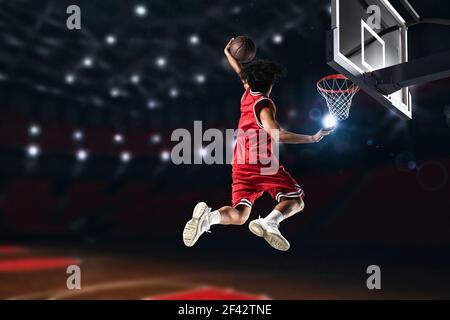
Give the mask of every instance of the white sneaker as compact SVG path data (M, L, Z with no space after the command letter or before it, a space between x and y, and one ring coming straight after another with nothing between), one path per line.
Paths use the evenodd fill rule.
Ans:
M262 237L274 248L281 251L285 251L289 250L290 246L288 240L284 238L281 234L279 230L279 226L275 223L271 222L267 222L266 220L260 218L249 223L249 227L250 231L258 237Z
M188 221L184 229L183 234L183 240L186 246L191 247L196 243L201 235L206 232L209 232L210 226L209 216L212 209L208 207L206 203L201 202L196 205L194 209L192 219Z

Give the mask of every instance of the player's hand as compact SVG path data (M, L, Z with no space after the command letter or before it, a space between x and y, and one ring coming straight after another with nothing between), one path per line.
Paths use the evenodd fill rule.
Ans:
M231 38L227 44L224 50L224 52L226 55L230 54L230 49L232 42L235 38Z
M322 129L314 135L312 137L313 142L316 143L320 142L324 137L330 135L335 129L335 127L330 127L332 128Z

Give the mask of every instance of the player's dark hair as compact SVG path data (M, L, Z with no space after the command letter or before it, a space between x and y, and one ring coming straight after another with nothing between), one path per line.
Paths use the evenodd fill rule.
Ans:
M247 82L251 89L256 92L267 92L273 84L286 75L286 69L281 65L277 63L265 60L258 60L243 66L241 70L240 77L243 81Z

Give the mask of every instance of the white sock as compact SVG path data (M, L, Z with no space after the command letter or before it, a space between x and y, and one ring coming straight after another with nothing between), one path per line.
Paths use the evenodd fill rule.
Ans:
M284 220L284 216L281 212L277 210L273 210L266 218L263 219L267 222L271 222L274 223L278 225Z
M221 215L219 211L217 210L215 211L210 212L210 218L209 216L210 225L216 225L221 223Z

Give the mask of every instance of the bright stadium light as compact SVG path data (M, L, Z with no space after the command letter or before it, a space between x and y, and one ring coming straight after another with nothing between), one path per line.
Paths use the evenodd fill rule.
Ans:
M112 88L110 91L110 93L111 97L115 98L119 97L121 93L120 90L121 89L116 88Z
M40 148L38 146L34 145L30 145L27 149L28 156L32 158L35 158L39 156L40 152Z
M135 10L134 10L136 15L140 17L143 17L147 15L148 11L146 6L144 5L137 5L136 7L135 5Z
M87 57L83 59L83 65L86 67L92 67L93 63L93 59L91 57Z
M161 136L157 134L156 134L151 137L151 141L153 144L157 144L161 142Z
M168 151L163 151L161 154L161 158L164 162L168 162L170 159L170 152Z
M207 153L206 149L203 148L199 150L199 154L201 157L205 157L207 154Z
M152 99L150 99L149 101L148 99L147 106L148 108L152 110L158 107L158 102L156 100Z
M131 154L128 152L122 152L120 156L120 158L123 163L127 163L131 161Z
M199 84L204 84L206 81L206 76L203 74L197 74L196 76L195 74L195 78L194 76L196 82Z
M78 130L74 131L73 135L73 139L76 141L81 141L84 137L84 135L82 131Z
M114 137L114 142L118 143L122 143L124 139L123 135L119 134L115 134Z
M69 73L69 74L66 75L65 80L67 84L72 84L74 83L76 79L74 74Z
M110 34L112 35L107 35L105 39L106 43L110 45L114 45L117 41L117 39L114 35Z
M31 125L29 129L29 134L32 136L38 136L40 134L41 130L39 126L35 125Z
M323 120L322 124L323 122L324 129L327 129L337 127L338 122L337 121L335 117L331 115L327 115Z
M130 78L130 81L134 84L139 84L141 80L141 78L139 74L132 74Z
M189 38L189 42L191 45L195 45L199 44L200 40L199 36L195 34L191 35Z
M155 61L156 66L160 68L164 68L165 67L167 63L167 59L164 57L158 57Z
M273 34L272 41L276 44L281 44L283 41L284 40L282 35L280 34L275 34L274 36Z
M76 154L77 160L81 162L83 162L87 160L88 156L88 155L87 151L83 150L78 150Z
M173 88L169 90L169 96L174 99L178 97L179 96L179 92L177 88Z

